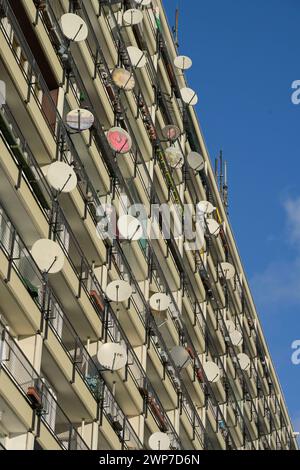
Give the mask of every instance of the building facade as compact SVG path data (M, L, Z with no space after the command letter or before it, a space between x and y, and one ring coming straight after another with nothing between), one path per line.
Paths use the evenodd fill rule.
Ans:
M107 450L112 449L296 449L292 426L254 305L226 213L226 181L220 192L193 106L197 103L197 94L187 86L184 71L191 66L190 58L178 55L161 1L33 0L0 0L0 403L0 446L5 449Z

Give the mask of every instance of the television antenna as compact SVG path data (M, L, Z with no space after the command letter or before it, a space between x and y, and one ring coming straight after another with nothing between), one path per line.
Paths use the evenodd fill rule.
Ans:
M196 93L193 89L186 87L185 87L180 90L182 101L189 106L195 106L198 102L198 97Z
M84 20L79 16L73 13L67 13L62 15L60 19L61 28L63 33L70 41L74 42L78 42L85 41L88 35L88 28Z
M175 125L166 125L162 130L162 134L164 138L171 142L173 142L177 140L180 137L181 133L180 129Z
M117 303L127 301L130 297L132 293L132 288L130 284L126 281L122 280L115 280L117 281L113 281L107 285L106 292L107 297L112 301L117 302Z
M234 266L230 263L226 262L221 262L219 266L219 277L225 277L226 280L228 280L232 279L235 275L235 270Z
M124 215L119 218L117 223L119 232L122 237L127 240L132 241L137 241L142 238L143 234L143 228L139 220L136 218L130 215Z
M188 154L187 159L189 165L191 169L192 169L195 171L199 171L203 170L205 165L203 156L200 153L193 151Z
M112 127L107 133L107 139L110 146L116 153L124 154L129 152L131 150L132 144L132 140L130 136L127 131L120 127Z
M76 188L77 184L77 178L76 174L74 170L71 166L64 162L56 161L49 166L47 170L46 177L49 183L59 194L64 193L70 193Z
M79 108L71 111L67 114L66 119L66 123L70 129L80 132L90 129L94 123L94 115L89 111L85 109L81 109Z
M126 366L127 360L127 352L125 347L122 344L110 342L104 344L100 346L97 354L97 358L99 362L104 368L109 370L113 372L121 369Z
M143 21L143 14L141 10L135 9L129 9L125 11L123 15L123 20L124 26L128 27L129 26L133 26L139 24Z
M181 370L188 367L188 366L190 362L191 358L187 350L182 346L175 346L170 352L170 354L172 358L175 365Z
M174 62L175 67L183 71L183 70L187 70L192 67L192 60L187 56L182 55L180 56L175 57Z
M127 50L131 63L134 68L142 68L146 65L147 61L146 57L145 52L134 46L129 46L128 45Z
M169 436L165 433L159 432L155 432L157 433L152 434L149 439L149 447L153 450L167 450L170 448L170 444L171 444Z
M170 299L168 295L163 293L156 293L151 296L149 301L150 307L153 311L157 312L161 312L165 311L169 308L170 304Z
M132 72L122 68L115 68L112 73L112 79L115 85L119 88L125 91L132 91L135 85L135 80L133 75Z
M208 381L211 383L215 383L219 381L221 377L221 372L219 366L215 363L211 361L207 361L203 363L203 368Z
M36 263L41 271L45 274L54 274L59 272L62 270L64 263L64 255L61 248L57 243L52 240L48 239L38 239L33 245L31 249L31 253Z

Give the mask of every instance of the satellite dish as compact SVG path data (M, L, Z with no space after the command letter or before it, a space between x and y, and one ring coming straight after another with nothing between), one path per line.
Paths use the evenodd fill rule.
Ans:
M162 312L168 309L170 304L170 299L168 295L163 293L157 293L152 295L149 301L149 302L151 309L157 312Z
M216 237L219 235L220 229L220 225L216 220L212 219L207 219L206 221L209 233L214 236Z
M127 282L123 280L119 280L109 283L106 289L106 294L108 298L112 301L117 302L122 302L128 300L132 293L132 289L131 285Z
M146 57L144 52L138 48L133 46L129 46L128 48L127 46L127 50L132 66L136 68L141 68L145 66L147 61Z
M64 162L56 161L49 166L46 175L46 177L50 185L56 190L60 192L66 193L70 193L76 188L77 184L77 178L76 174L74 170L71 166Z
M230 263L226 262L221 262L219 268L219 277L225 277L225 279L229 280L233 278L235 274L235 270L234 266Z
M184 162L184 158L181 151L175 147L168 147L165 151L166 158L171 168L176 169L180 168L182 167Z
M179 128L177 126L173 125L166 125L162 130L162 136L170 141L175 141L179 138L181 133Z
M94 121L94 115L89 111L85 109L82 109L78 108L80 109L75 109L69 112L66 117L66 122L67 124L70 128L79 132L82 131L89 129L93 125Z
M241 332L235 329L236 330L231 331L229 334L230 339L233 346L241 346L243 343L243 336Z
M64 255L59 245L55 242L51 240L47 239L41 239L36 241L32 247L31 252L34 259L40 270L47 273L52 274L58 273L63 268L64 262Z
M173 360L173 361L178 368L182 369L188 367L191 358L188 352L184 347L180 346L175 346L171 351L170 353Z
M136 218L130 215L124 215L119 218L118 223L117 222L119 232L122 237L123 238L132 241L136 241L143 237L143 228L141 222Z
M97 358L99 362L103 367L112 371L117 371L121 369L126 366L127 360L127 353L126 349L122 344L109 342L102 345L100 347L97 354Z
M234 322L230 320L226 320L225 323L229 334L230 333L232 332L235 331L236 328Z
M146 6L150 5L150 4L152 0L134 0L135 2L136 3L142 6Z
M250 366L250 359L248 355L244 353L240 353L238 354L237 355L238 361L240 366L242 370L246 371L249 370Z
M71 13L67 13L61 16L60 22L62 31L65 36L70 40L76 42L80 42L86 40L88 35L88 28L84 20L79 16L75 14Z
M122 154L128 153L130 150L132 146L132 140L130 136L127 131L120 127L112 127L107 133L107 139L110 146L115 152Z
M131 72L125 69L121 68L117 68L113 70L112 75L112 79L116 86L126 91L129 91L133 89L135 85L135 80Z
M149 439L149 447L153 450L169 450L171 442L169 436L165 433L159 432L155 432L157 433L152 434Z
M192 65L192 60L187 56L185 56L181 55L183 56L178 56L174 59L174 63L175 67L181 70L185 70L189 69Z
M208 381L211 383L215 383L219 381L221 377L221 373L219 368L217 364L211 361L206 361L208 362L203 363L203 368Z
M0 80L0 106L1 106L5 105L6 101L6 83L4 81Z
M188 154L187 159L189 165L192 169L196 171L200 171L204 169L204 159L202 155L196 152L193 152L193 151Z
M195 91L190 88L186 87L185 87L180 90L181 94L181 97L184 102L185 103L192 106L196 105L198 101L198 97Z
M123 15L123 21L125 26L131 26L136 25L142 22L143 20L143 14L140 10L136 9L129 9L125 11Z
M208 201L200 201L197 205L198 210L204 213L209 214L210 214L214 212L216 208Z

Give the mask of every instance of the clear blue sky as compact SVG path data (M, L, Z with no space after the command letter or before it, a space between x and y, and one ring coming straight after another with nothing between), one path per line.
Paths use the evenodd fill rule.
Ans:
M215 158L221 147L229 165L229 189L230 217L241 255L273 358L296 429L300 431L300 367L291 363L291 343L300 337L300 106L291 103L291 83L300 78L299 44L300 40L300 0L294 0L174 0L164 0L170 24L174 25L175 7L180 4L179 35L179 53L191 56L194 65L187 73L189 85L197 91L199 98L197 109L211 158Z

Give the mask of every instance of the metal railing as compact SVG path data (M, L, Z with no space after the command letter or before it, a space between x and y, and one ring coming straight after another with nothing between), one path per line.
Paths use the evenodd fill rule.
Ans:
M124 425L125 433L131 436L133 441L137 443L137 448L143 448L132 427L109 390L105 385L98 368L86 349L65 313L62 307L50 287L47 281L36 265L25 245L17 233L1 207L0 205L0 245L12 262L15 269L24 285L33 299L37 303L42 315L42 324L45 320L46 325L50 327L66 352L73 365L73 371L76 369L96 401L101 402L103 392L116 404L113 404L118 415L122 417L122 421Z
M58 404L51 391L48 389L40 375L36 372L27 359L2 322L0 320L0 366L6 371L17 386L25 398L35 411L37 415L49 429L62 448L70 450L88 450L88 446L78 433L76 429ZM50 414L55 408L55 413L52 414L51 421L49 418Z

